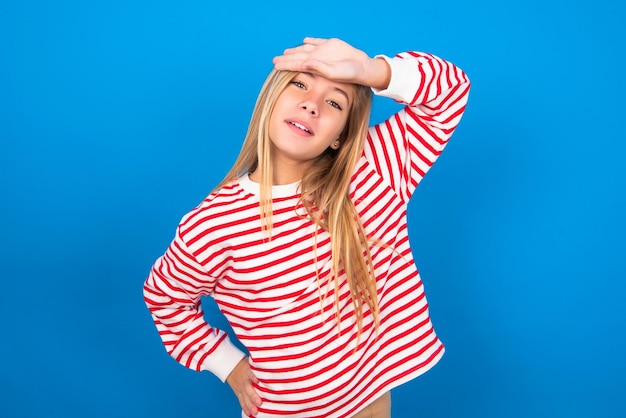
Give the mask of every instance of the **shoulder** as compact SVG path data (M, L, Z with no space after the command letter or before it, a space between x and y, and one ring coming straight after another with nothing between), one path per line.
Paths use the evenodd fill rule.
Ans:
M216 230L229 224L237 221L242 212L249 211L256 208L258 211L258 200L255 196L244 189L238 180L236 180L212 192L197 206L184 215L179 224L179 233L183 239L189 235L195 235L201 232L205 233L211 230Z

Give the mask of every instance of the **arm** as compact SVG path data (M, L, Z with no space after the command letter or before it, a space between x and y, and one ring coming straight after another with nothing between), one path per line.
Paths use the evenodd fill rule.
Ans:
M411 52L400 54L393 59L383 56L371 58L361 51L338 39L305 38L303 45L285 50L283 55L274 58L275 68L281 70L304 71L312 72L334 80L370 86L376 94L388 97L405 104L405 108L384 122L370 129L364 152L367 159L375 165L377 170L403 200L407 201L423 177L439 156L460 120L466 105L469 88L469 80L463 71L449 62L429 54Z
M211 293L215 285L216 279L210 276L188 248L179 231L164 255L155 262L144 284L144 299L168 353L183 365L196 371L209 370L221 380L228 383L239 400L241 407L247 415L256 415L262 400L253 388L258 381L252 372L246 357L229 339L223 331L211 327L204 321L200 298Z
M163 256L156 260L144 284L144 300L151 314L167 352L175 359L184 366L197 371L208 370L215 374L220 380L225 381L230 373L245 355L231 343L225 332L211 327L204 319L200 298L211 293L216 280L208 275L189 250L179 232Z
M407 52L398 55L394 58L383 57L390 65L392 75L387 89L381 90L373 89L376 94L391 98L406 105L403 109L382 123L370 128L364 152L367 159L374 164L378 173L389 182L391 186L404 201L408 201L417 186L440 155L461 119L466 106L470 84L466 74L459 68L449 62L430 54L415 52Z

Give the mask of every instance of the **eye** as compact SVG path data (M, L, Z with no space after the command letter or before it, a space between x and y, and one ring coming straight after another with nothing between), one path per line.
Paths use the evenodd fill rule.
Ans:
M291 83L292 84L297 87L301 89L306 89L306 85L300 81L298 80L292 80Z
M343 108L336 102L332 100L327 100L327 103L333 107L339 110L343 110Z

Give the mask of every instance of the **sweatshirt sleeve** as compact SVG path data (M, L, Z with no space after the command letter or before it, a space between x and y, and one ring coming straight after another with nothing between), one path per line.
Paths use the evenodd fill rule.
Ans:
M179 227L175 238L163 256L156 260L144 284L143 290L144 298L167 352L178 362L188 368L198 371L207 370L213 373L224 382L232 370L245 355L231 341L224 331L212 327L205 321L201 304L201 297L211 293L217 280L210 276L190 251L181 236Z
M379 173L405 202L409 200L418 184L440 155L462 117L468 97L470 82L465 73L455 65L431 54L416 52L404 52L395 57L379 56L389 63L391 70L391 79L388 88L384 90L373 89L375 94L393 99L405 105L403 109L378 125L370 127L364 151L365 157L373 163Z

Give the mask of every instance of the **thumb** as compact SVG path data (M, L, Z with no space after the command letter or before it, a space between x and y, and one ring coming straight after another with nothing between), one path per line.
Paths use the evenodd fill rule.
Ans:
M315 59L307 59L302 62L301 67L305 70L312 73L323 76L329 76L332 71L332 67L328 64L322 61Z

